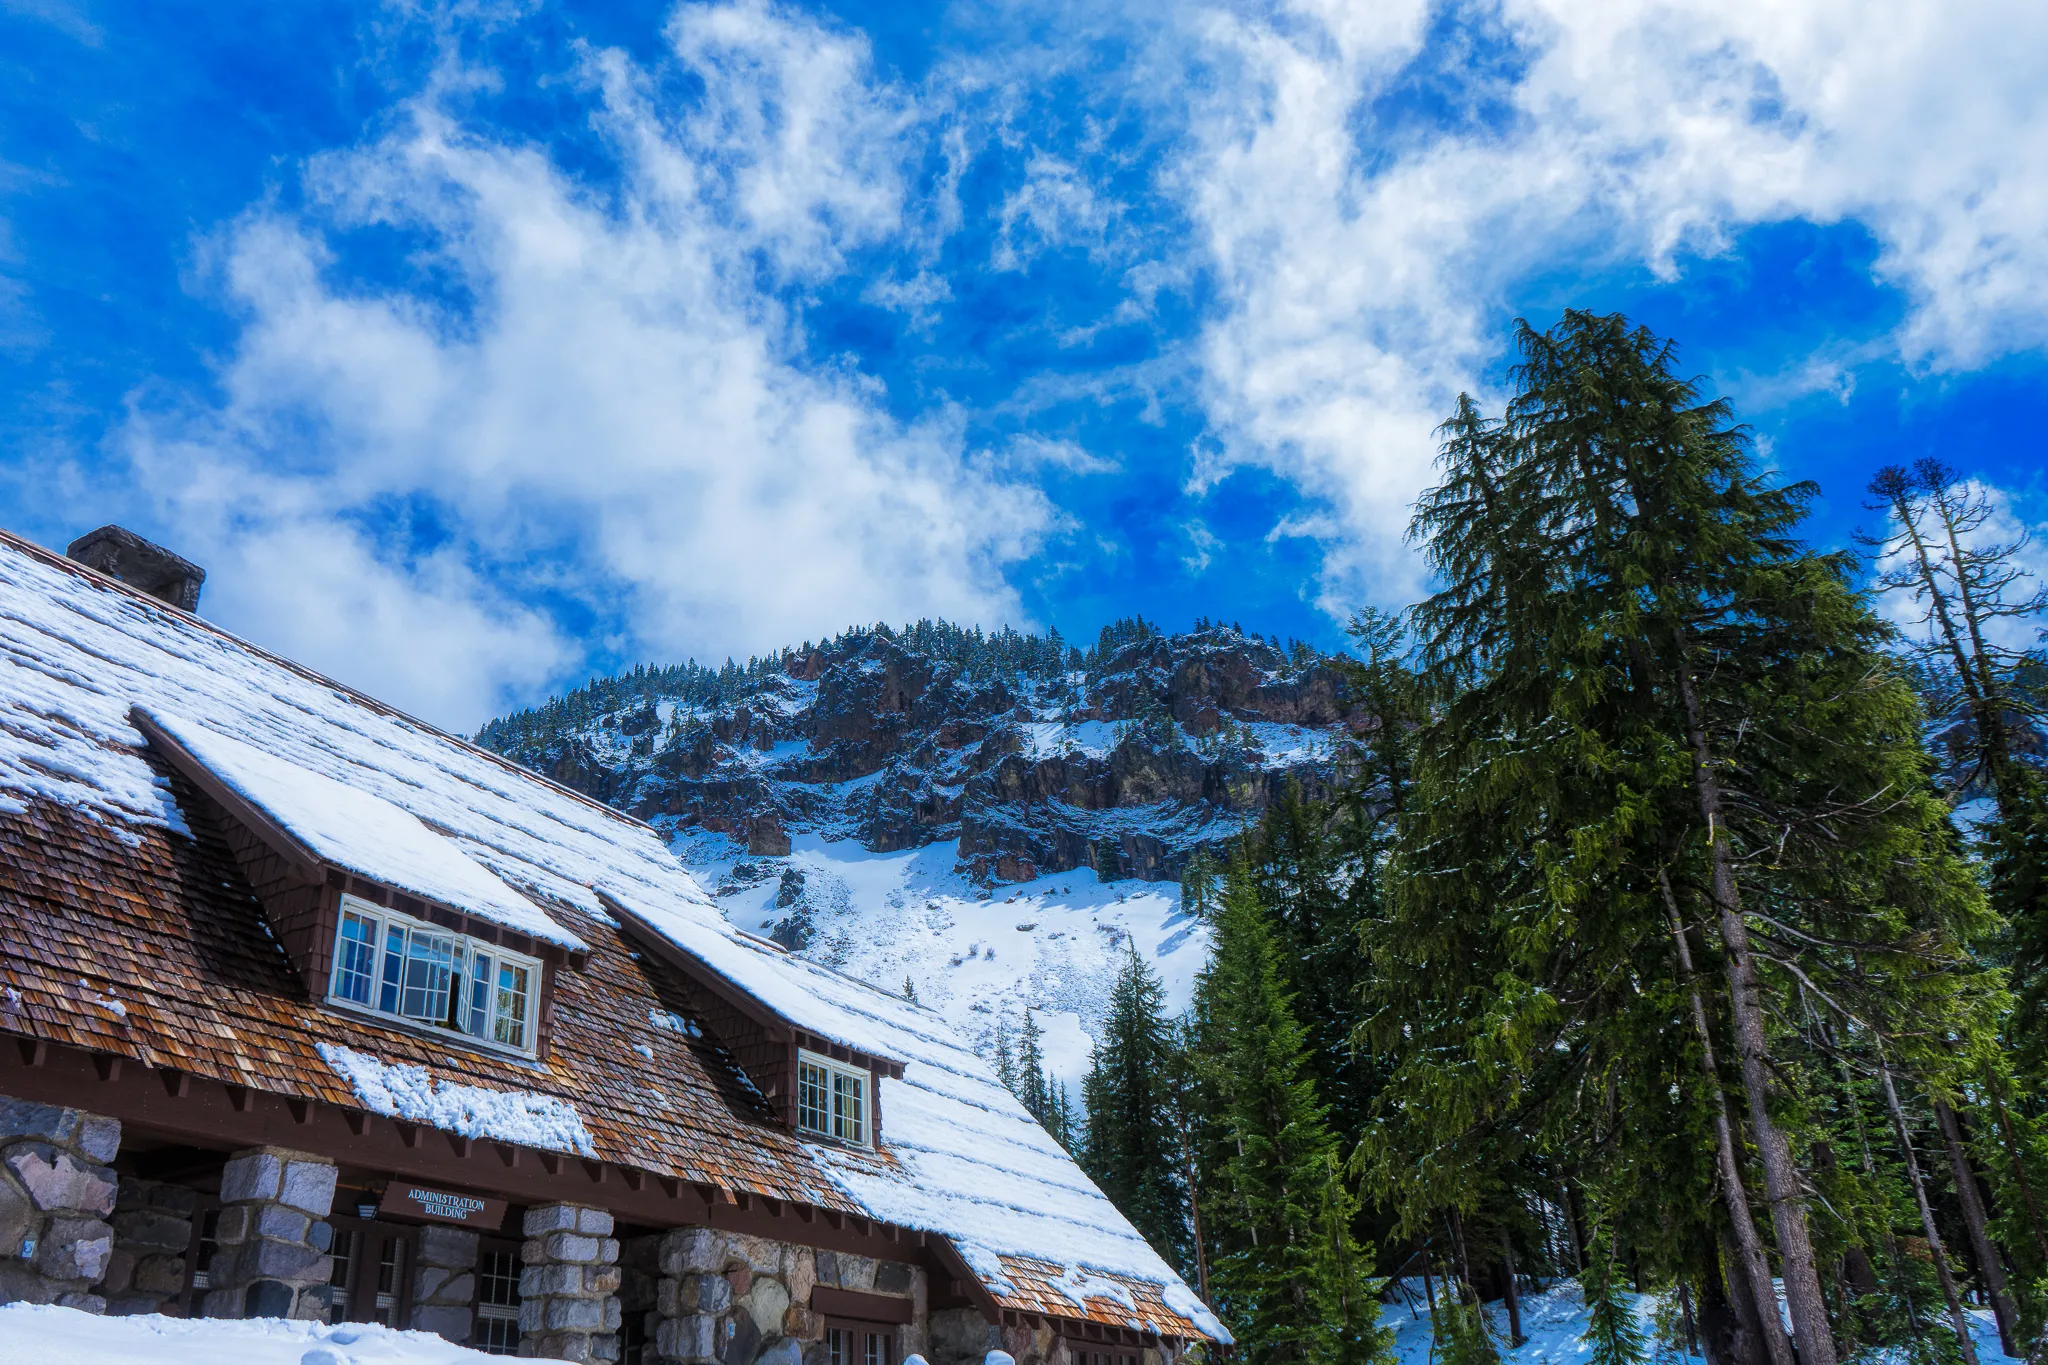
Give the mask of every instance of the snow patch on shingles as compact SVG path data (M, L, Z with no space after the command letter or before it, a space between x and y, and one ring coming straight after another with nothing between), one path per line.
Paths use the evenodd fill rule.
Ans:
M226 785L260 809L323 861L378 882L571 949L584 948L580 940L412 814L379 797L274 756L166 710L150 710L148 716Z
M692 1038L699 1038L703 1037L701 1028L691 1020L671 1012L651 1008L648 1012L649 1022L654 1028Z
M1083 1266L1069 1266L1059 1278L1051 1282L1051 1286L1086 1312L1092 1299L1105 1299L1118 1303L1132 1312L1136 1312L1136 1302L1129 1289L1119 1282L1089 1273Z
M1234 1342L1233 1337L1214 1314L1186 1284L1177 1281L1164 1287L1162 1298L1167 1309L1190 1321L1197 1329L1226 1344Z
M473 1139L485 1139L594 1157L595 1145L574 1105L558 1097L436 1081L425 1067L387 1062L343 1046L323 1043L315 1048L324 1061L350 1085L360 1103L373 1113L433 1127Z
M127 1012L127 1006L112 994L102 995L96 992L84 978L79 978L77 983L87 1002L125 1019Z

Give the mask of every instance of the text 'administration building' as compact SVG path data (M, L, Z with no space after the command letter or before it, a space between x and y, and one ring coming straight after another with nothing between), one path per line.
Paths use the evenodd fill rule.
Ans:
M1195 1341L1227 1339L1205 1307L934 1013L738 933L648 827L213 628L192 614L198 570L111 528L72 547L122 580L0 533L0 1295L120 1312L376 1319L510 1354L736 1365L895 1365L913 1351L948 1365L1004 1348L1025 1365L1166 1365Z

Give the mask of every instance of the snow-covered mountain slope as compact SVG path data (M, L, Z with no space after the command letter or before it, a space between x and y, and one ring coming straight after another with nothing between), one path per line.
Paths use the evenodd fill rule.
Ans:
M999 1021L1016 1034L1028 1006L1044 1031L1048 1069L1076 1098L1118 965L1134 949L1162 975L1169 1011L1185 1009L1210 947L1206 925L1182 912L1178 885L1130 880L1103 884L1089 871L1063 873L994 888L982 887L953 869L952 851L944 845L887 853L866 851L853 841L798 835L786 857L751 856L731 837L699 830L681 832L672 844L735 925L799 948L805 955L877 986L900 991L908 984L921 1002L937 1010L977 1049L991 1054Z
M928 622L899 631L864 629L724 669L637 670L487 726L477 738L531 768L628 811L660 828L735 924L881 986L912 989L978 1044L990 1045L1000 1021L1018 1030L1028 1006L1044 1030L1052 1073L1078 1085L1120 960L1135 948L1165 979L1169 1009L1184 1008L1208 950L1205 930L1181 910L1177 877L1199 849L1219 850L1293 785L1313 798L1342 781L1359 716L1337 661L1218 625L1168 637L1135 620L1107 631L1091 651L1070 650L1056 636L986 635Z

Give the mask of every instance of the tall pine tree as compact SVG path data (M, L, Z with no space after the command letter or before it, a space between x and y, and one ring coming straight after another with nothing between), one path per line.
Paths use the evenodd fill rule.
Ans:
M1132 945L1118 974L1100 1042L1095 1046L1083 1092L1088 1118L1083 1168L1158 1252L1191 1279L1195 1274L1178 1136L1170 1129L1173 1032L1163 1013L1161 982Z
M1768 1213L1803 1365L1837 1360L1795 1131L1800 1063L1823 1046L1805 1011L1862 1029L1851 1040L1865 1066L1912 1039L1918 1068L1940 1072L1939 1031L1969 1032L1982 985L1961 949L1988 923L1927 777L1916 702L1884 650L1890 635L1851 586L1847 558L1813 553L1795 538L1813 489L1776 483L1756 468L1745 430L1676 369L1671 346L1621 319L1571 312L1547 334L1522 326L1516 394L1502 419L1486 419L1465 399L1445 429L1443 482L1423 497L1414 526L1444 587L1415 612L1427 660L1456 685L1423 741L1413 818L1403 828L1396 921L1375 934L1381 961L1420 960L1407 1021L1385 1001L1374 1033L1399 1066L1386 1113L1429 1151L1439 1201L1469 1210L1501 1168L1473 1132L1480 1116L1531 1134L1530 1115L1550 1115L1553 1142L1590 1123L1641 1167L1713 1176L1764 1323L1777 1318L1751 1219ZM1614 1209L1642 1237L1655 1225L1639 1212ZM1580 1141L1568 1149L1577 1161L1615 1157Z
M1378 1325L1377 1283L1370 1278L1370 1251L1353 1238L1356 1198L1344 1185L1340 1149L1316 1097L1304 1032L1293 1014L1280 947L1243 862L1233 867L1217 914L1212 962L1198 983L1195 1026L1202 1079L1213 1101L1208 1124L1213 1158L1202 1199L1213 1298L1251 1365L1350 1365L1389 1357L1392 1336Z

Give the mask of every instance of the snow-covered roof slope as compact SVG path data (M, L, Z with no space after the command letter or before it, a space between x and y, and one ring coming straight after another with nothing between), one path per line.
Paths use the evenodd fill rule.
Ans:
M1016 1300L1018 1287L1001 1263L1006 1256L1052 1261L1067 1269L1071 1283L1088 1284L1091 1271L1160 1286L1159 1299L1213 1338L1228 1336L1162 1259L937 1013L811 962L731 935L715 909L688 902L665 905L600 886L635 915L800 1028L823 1033L867 1053L904 1063L903 1078L881 1080L882 1137L889 1161L855 1150L817 1143L812 1154L837 1186L879 1220L946 1235L970 1267L999 1298ZM1101 1294L1093 1312L1130 1299Z
M322 862L574 950L586 946L535 906L410 813L381 798L272 755L167 711L138 708L218 779L262 811Z
M1174 1335L1223 1334L1175 1275L935 1013L749 939L728 922L652 829L68 561L0 533L0 803L19 812L31 798L56 801L118 829L139 824L183 828L178 808L129 717L132 707L162 718L253 800L305 838L342 839L325 816L300 809L312 792L324 800L335 784L403 813L513 890L566 905L609 926L598 888L794 1025L846 1046L905 1064L904 1077L882 1081L884 1155L808 1148L822 1175L878 1220L947 1236L998 1300L1011 1294L1000 1258L1030 1257L1064 1266L1069 1286L1125 1278L1160 1287L1147 1301L1178 1306L1157 1327ZM1088 1315L1122 1312L1115 1295L1089 1303ZM416 874L453 875L438 858Z

